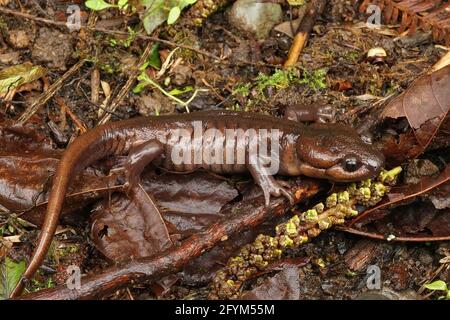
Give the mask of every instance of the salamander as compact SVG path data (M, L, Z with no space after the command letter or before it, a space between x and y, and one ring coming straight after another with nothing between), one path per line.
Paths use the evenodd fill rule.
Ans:
M254 113L227 111L207 111L182 114L148 117L139 117L110 123L96 127L75 139L65 151L57 167L53 177L46 214L36 247L21 281L12 293L12 297L20 295L27 280L31 278L44 260L58 224L65 196L72 179L83 169L98 160L115 155L125 155L126 159L123 165L125 172L125 187L129 188L139 182L141 172L151 163L171 171L180 172L189 172L199 168L220 174L234 174L248 172L262 189L267 206L271 196L285 196L292 202L292 195L288 192L285 184L275 179L274 174L290 176L304 175L339 182L359 181L376 175L384 165L384 156L372 146L363 142L352 128L338 124L316 124L307 126L295 121Z

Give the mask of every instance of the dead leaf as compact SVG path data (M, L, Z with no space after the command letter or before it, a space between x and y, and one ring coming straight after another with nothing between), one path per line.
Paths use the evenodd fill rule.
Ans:
M267 279L261 285L242 295L239 299L248 300L298 300L300 295L299 268L295 266L290 266L285 269L274 276Z
M21 86L28 83L32 82L40 78L46 74L46 69L42 67L38 66L34 66L31 62L21 64L6 68L0 71L0 97L10 99L13 97L13 92Z
M403 153L410 157L415 157L425 151L437 133L447 116L450 109L450 77L450 65L429 75L424 75L420 77L410 85L408 89L389 104L382 113L381 119L397 119L405 117L411 127L418 146L411 146L411 143L389 143L385 148L386 154L395 153L399 155ZM411 138L405 138L404 135L408 136L408 132L400 134L399 141L406 140L411 142ZM407 157L401 157L395 160L402 162ZM443 133L448 139L448 134L443 129Z
M374 207L370 208L348 223L348 226L360 226L366 224L370 219L372 214L380 210L393 205L398 205L404 202L413 200L416 197L422 195L446 184L450 179L450 165L447 165L445 169L436 177L432 176L423 177L419 183L411 185L402 185L393 187L391 190L380 203Z
M215 177L205 172L198 172L190 174L176 174L166 173L157 177L151 172L147 172L142 177L142 184L146 192L153 196L160 209L165 224L171 235L181 240L211 224L221 217L219 213L223 206L237 196L237 190L230 186L226 180ZM92 217L91 238L98 250L102 252L105 256L114 261L122 261L134 258L151 256L162 250L167 242L162 232L151 231L154 227L163 228L160 222L159 214L149 215L150 210L142 210L126 196L119 194L115 194L109 199L105 199L94 211Z

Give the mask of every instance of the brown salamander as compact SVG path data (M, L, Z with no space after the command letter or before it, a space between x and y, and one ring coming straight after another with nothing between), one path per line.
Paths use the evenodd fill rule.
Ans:
M370 145L364 143L353 129L339 124L319 124L306 126L294 121L252 113L225 111L209 111L178 115L172 115L124 120L96 127L76 139L69 145L57 167L54 175L45 218L35 250L21 281L13 292L12 297L20 295L26 281L32 277L44 259L54 235L57 226L65 195L73 177L86 167L98 160L113 155L128 155L124 165L126 176L126 186L132 186L139 182L140 175L146 165L153 163L171 171L186 172L201 168L220 174L228 174L249 172L257 184L262 188L267 205L271 196L278 196L282 194L292 201L292 196L286 191L285 186L273 177L275 173L291 176L303 175L341 182L359 181L374 176L379 172L384 164L384 156ZM266 157L255 158L251 143L254 142L248 132L266 132L270 134L276 132L276 139L268 139ZM276 172L270 171L268 167L276 167ZM184 149L188 144L192 149Z

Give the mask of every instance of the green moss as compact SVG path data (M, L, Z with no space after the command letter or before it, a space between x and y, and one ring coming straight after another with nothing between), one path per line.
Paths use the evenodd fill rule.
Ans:
M345 54L345 58L348 60L355 61L358 59L359 55L359 53L355 51L350 51Z

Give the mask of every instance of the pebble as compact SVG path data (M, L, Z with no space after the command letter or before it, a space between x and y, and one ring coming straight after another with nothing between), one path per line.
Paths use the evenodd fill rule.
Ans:
M261 2L257 2L254 0L238 0L233 5L229 17L229 23L241 30L254 36L259 39L263 39L267 37L274 26L281 22L283 14L281 6L277 3Z
M22 49L27 48L30 43L30 38L28 34L25 30L10 30L8 34L9 41L14 48L17 49Z

